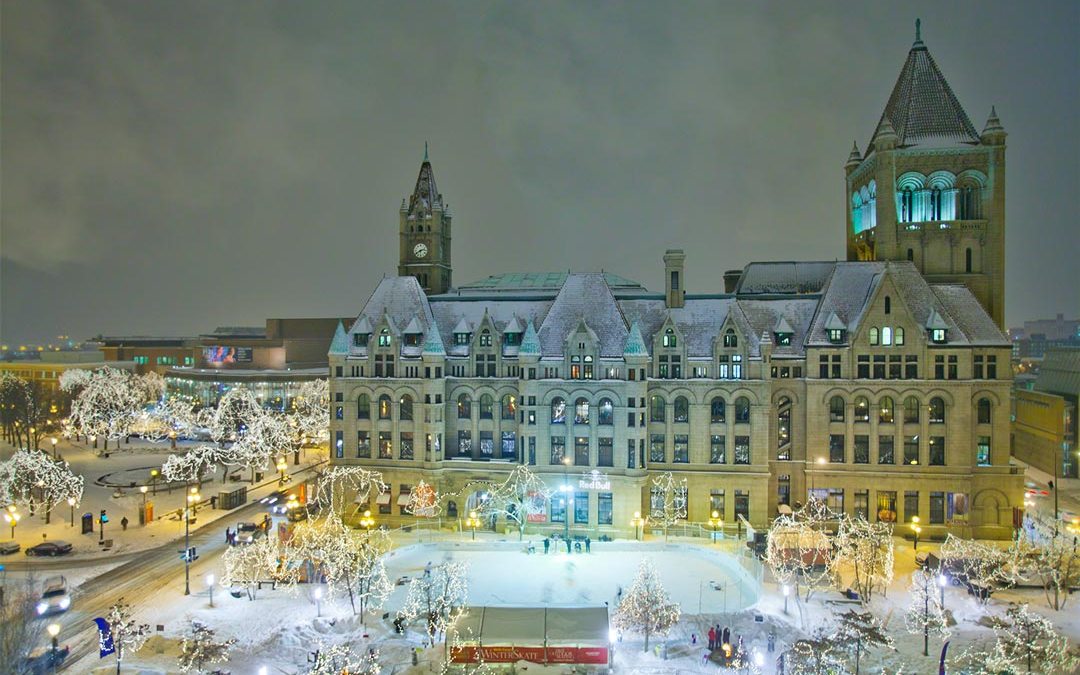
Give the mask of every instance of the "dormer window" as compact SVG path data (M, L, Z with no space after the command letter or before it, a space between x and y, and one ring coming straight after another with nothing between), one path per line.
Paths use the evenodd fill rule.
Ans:
M738 339L733 329L729 328L723 335L723 348L738 348Z
M484 329L479 337L479 345L483 347L488 347L492 346L492 337L490 331Z
M512 332L504 334L504 344L507 346L517 346L521 344L522 333Z
M378 347L387 347L391 346L392 342L392 338L389 330L384 328L380 332L378 340Z
M791 346L792 333L786 333L776 332L775 335L775 341L777 345L784 346Z
M353 336L353 342L354 346L359 347L365 347L370 339L370 333L355 333Z
M665 331L662 338L662 345L666 348L677 348L677 337L673 329L669 327Z
M404 345L412 347L419 346L420 342L421 334L406 334L404 337Z
M947 343L947 330L942 328L936 328L930 330L931 336L931 341L938 344Z
M829 342L836 344L844 342L844 336L845 330L836 328L838 329L828 329L828 338Z
M454 344L457 346L468 346L470 341L471 333L453 333Z

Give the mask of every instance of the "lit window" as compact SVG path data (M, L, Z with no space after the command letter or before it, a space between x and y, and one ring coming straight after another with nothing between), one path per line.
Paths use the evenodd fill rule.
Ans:
M677 338L672 328L667 328L663 336L662 341L664 348L673 348L677 347Z
M387 347L391 345L391 335L387 329L383 329L379 335L378 345L381 347Z

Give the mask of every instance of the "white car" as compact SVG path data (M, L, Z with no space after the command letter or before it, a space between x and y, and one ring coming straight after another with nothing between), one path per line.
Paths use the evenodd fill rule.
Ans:
M41 598L35 607L36 612L38 616L45 616L49 614L67 611L72 603L65 577L61 576L54 576L46 579L43 585L43 589Z
M253 522L240 522L237 526L235 541L236 545L245 545L253 543L256 537L260 536L262 532L261 528Z

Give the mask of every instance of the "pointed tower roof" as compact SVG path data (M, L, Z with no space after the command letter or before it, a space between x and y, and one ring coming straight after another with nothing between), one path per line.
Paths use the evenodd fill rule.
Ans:
M898 148L921 144L926 145L978 144L979 136L921 38L920 22L916 20L916 37L874 133L875 138L886 119L890 122L898 138ZM874 148L873 138L867 150L868 155Z
M538 334L531 319L527 325L518 352L520 354L525 354L541 356L541 346Z
M328 351L329 354L344 354L348 353L348 338L342 322L340 320L337 326Z
M853 147L848 159L847 162L848 165L856 165L861 162L862 158L859 150L857 145L857 141L853 141Z
M436 323L433 320L430 324L429 329L426 335L422 350L422 355L446 355L445 348Z
M442 196L438 191L435 181L432 166L428 158L428 150L427 145L425 141L425 155L419 173L413 193L408 199L407 214L409 218L423 217L431 214L433 209L443 210Z
M521 324L516 314L513 314L510 322L506 326L503 331L503 333L520 333L524 330L521 325Z
M625 342L624 355L631 356L648 356L648 352L638 323L636 319L632 324Z

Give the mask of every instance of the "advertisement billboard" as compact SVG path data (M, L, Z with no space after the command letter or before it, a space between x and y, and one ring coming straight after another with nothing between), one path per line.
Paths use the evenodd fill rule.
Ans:
M252 348L248 347L212 346L203 348L204 359L207 363L214 364L250 363L252 360Z

